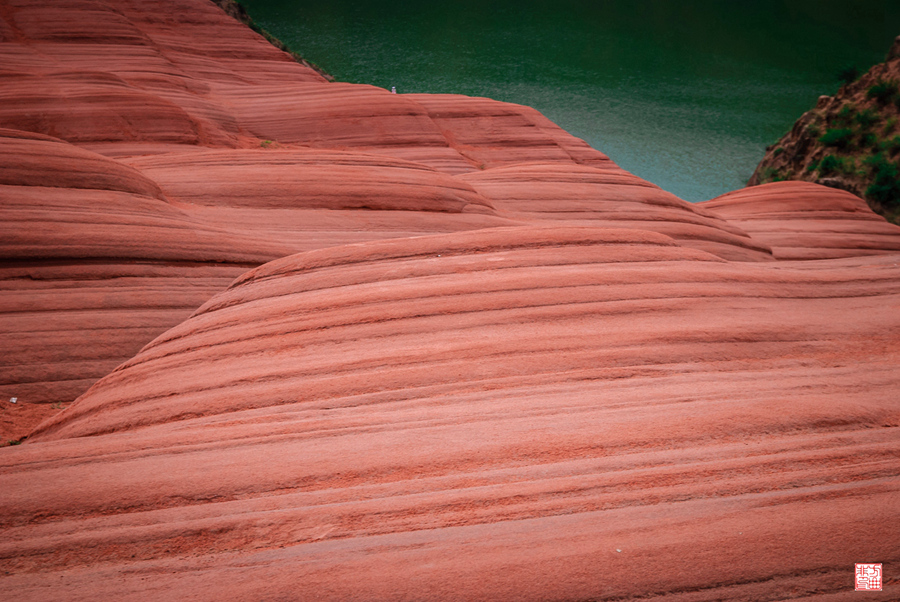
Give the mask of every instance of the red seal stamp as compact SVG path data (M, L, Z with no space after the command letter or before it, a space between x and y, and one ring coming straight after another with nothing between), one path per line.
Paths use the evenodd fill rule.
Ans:
M882 591L882 563L857 563L855 566L855 591Z

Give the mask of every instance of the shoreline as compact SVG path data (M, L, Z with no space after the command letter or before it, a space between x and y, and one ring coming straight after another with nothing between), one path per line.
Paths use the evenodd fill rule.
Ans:
M249 14L244 6L236 0L209 0L220 8L228 15L242 23L255 32L260 35L275 47L290 55L296 62L313 70L329 81L335 81L335 77L326 71L318 65L306 59L256 23Z

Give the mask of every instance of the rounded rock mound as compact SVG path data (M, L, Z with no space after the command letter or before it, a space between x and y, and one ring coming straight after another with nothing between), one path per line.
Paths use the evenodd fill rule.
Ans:
M74 407L41 426L32 436L39 439L90 435L288 403L283 394L303 383L298 403L315 398L343 398L393 388L403 391L432 386L452 373L455 381L504 377L535 368L534 357L554 358L547 366L566 364L564 346L582 347L576 332L543 337L532 330L543 314L551 324L560 311L572 321L609 296L600 268L605 265L647 265L659 262L722 262L717 256L681 247L667 237L653 232L576 227L538 226L479 230L442 235L371 242L317 250L278 259L248 272L197 310L191 318L155 340L86 393ZM493 358L474 361L494 339L505 351L490 351ZM423 348L426 331L438 354ZM504 316L494 330L488 327L497 316ZM524 359L521 367L509 355Z
M829 259L900 252L900 229L872 211L862 199L848 192L812 183L799 181L781 181L737 190L699 204L703 208L721 217L750 234L753 240L771 248L776 259L795 260Z

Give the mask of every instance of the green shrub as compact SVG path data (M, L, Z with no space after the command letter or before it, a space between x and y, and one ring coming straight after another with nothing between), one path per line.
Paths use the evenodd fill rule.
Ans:
M806 133L810 136L814 138L818 138L821 134L821 130L817 124L811 124L806 127Z
M844 161L840 158L833 155L825 155L819 164L819 173L823 175L827 175L838 171L842 171L844 167Z
M863 134L860 141L860 146L864 148L869 148L877 145L878 139L876 135L872 132L868 132Z
M857 80L861 74L860 70L856 66L850 65L839 70L837 76L839 80L845 85L851 84Z
M811 172L815 171L818 167L819 165L819 161L817 160L813 160L806 168L806 172Z
M882 131L883 134L886 135L893 131L897 124L897 117L889 117L886 121Z
M866 159L864 163L869 167L873 180L865 192L866 197L876 201L887 209L900 204L900 166L895 162L889 161L881 152Z
M760 179L762 183L771 182L775 182L784 180L784 177L778 169L773 167L766 167L761 174Z
M893 137L883 141L879 144L879 148L887 153L892 156L900 152L900 135L896 135Z
M881 120L880 114L872 109L866 109L859 112L854 116L854 121L864 129L870 128Z
M776 157L783 153L785 149L782 147L780 146L776 148L773 153L773 156Z
M834 147L842 149L849 148L851 145L854 132L848 128L837 128L835 129L829 129L819 138L819 142L826 146Z
M878 80L877 83L870 87L867 91L867 98L874 98L879 104L885 104L894 99L898 91L898 87L896 81L892 80Z
M835 121L840 124L845 125L850 125L856 115L857 111L855 104L851 103L844 104L837 114L836 113Z

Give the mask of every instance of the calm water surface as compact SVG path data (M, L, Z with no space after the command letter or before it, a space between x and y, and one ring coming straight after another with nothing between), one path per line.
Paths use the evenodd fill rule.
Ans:
M883 60L893 38L900 33L900 1L870 0L653 0L433 2L317 0L241 0L256 21L295 50L343 81L397 88L399 92L458 93L532 105L569 132L611 156L622 167L690 201L701 201L743 186L764 153L820 95L836 92L838 70L852 64L864 69Z

